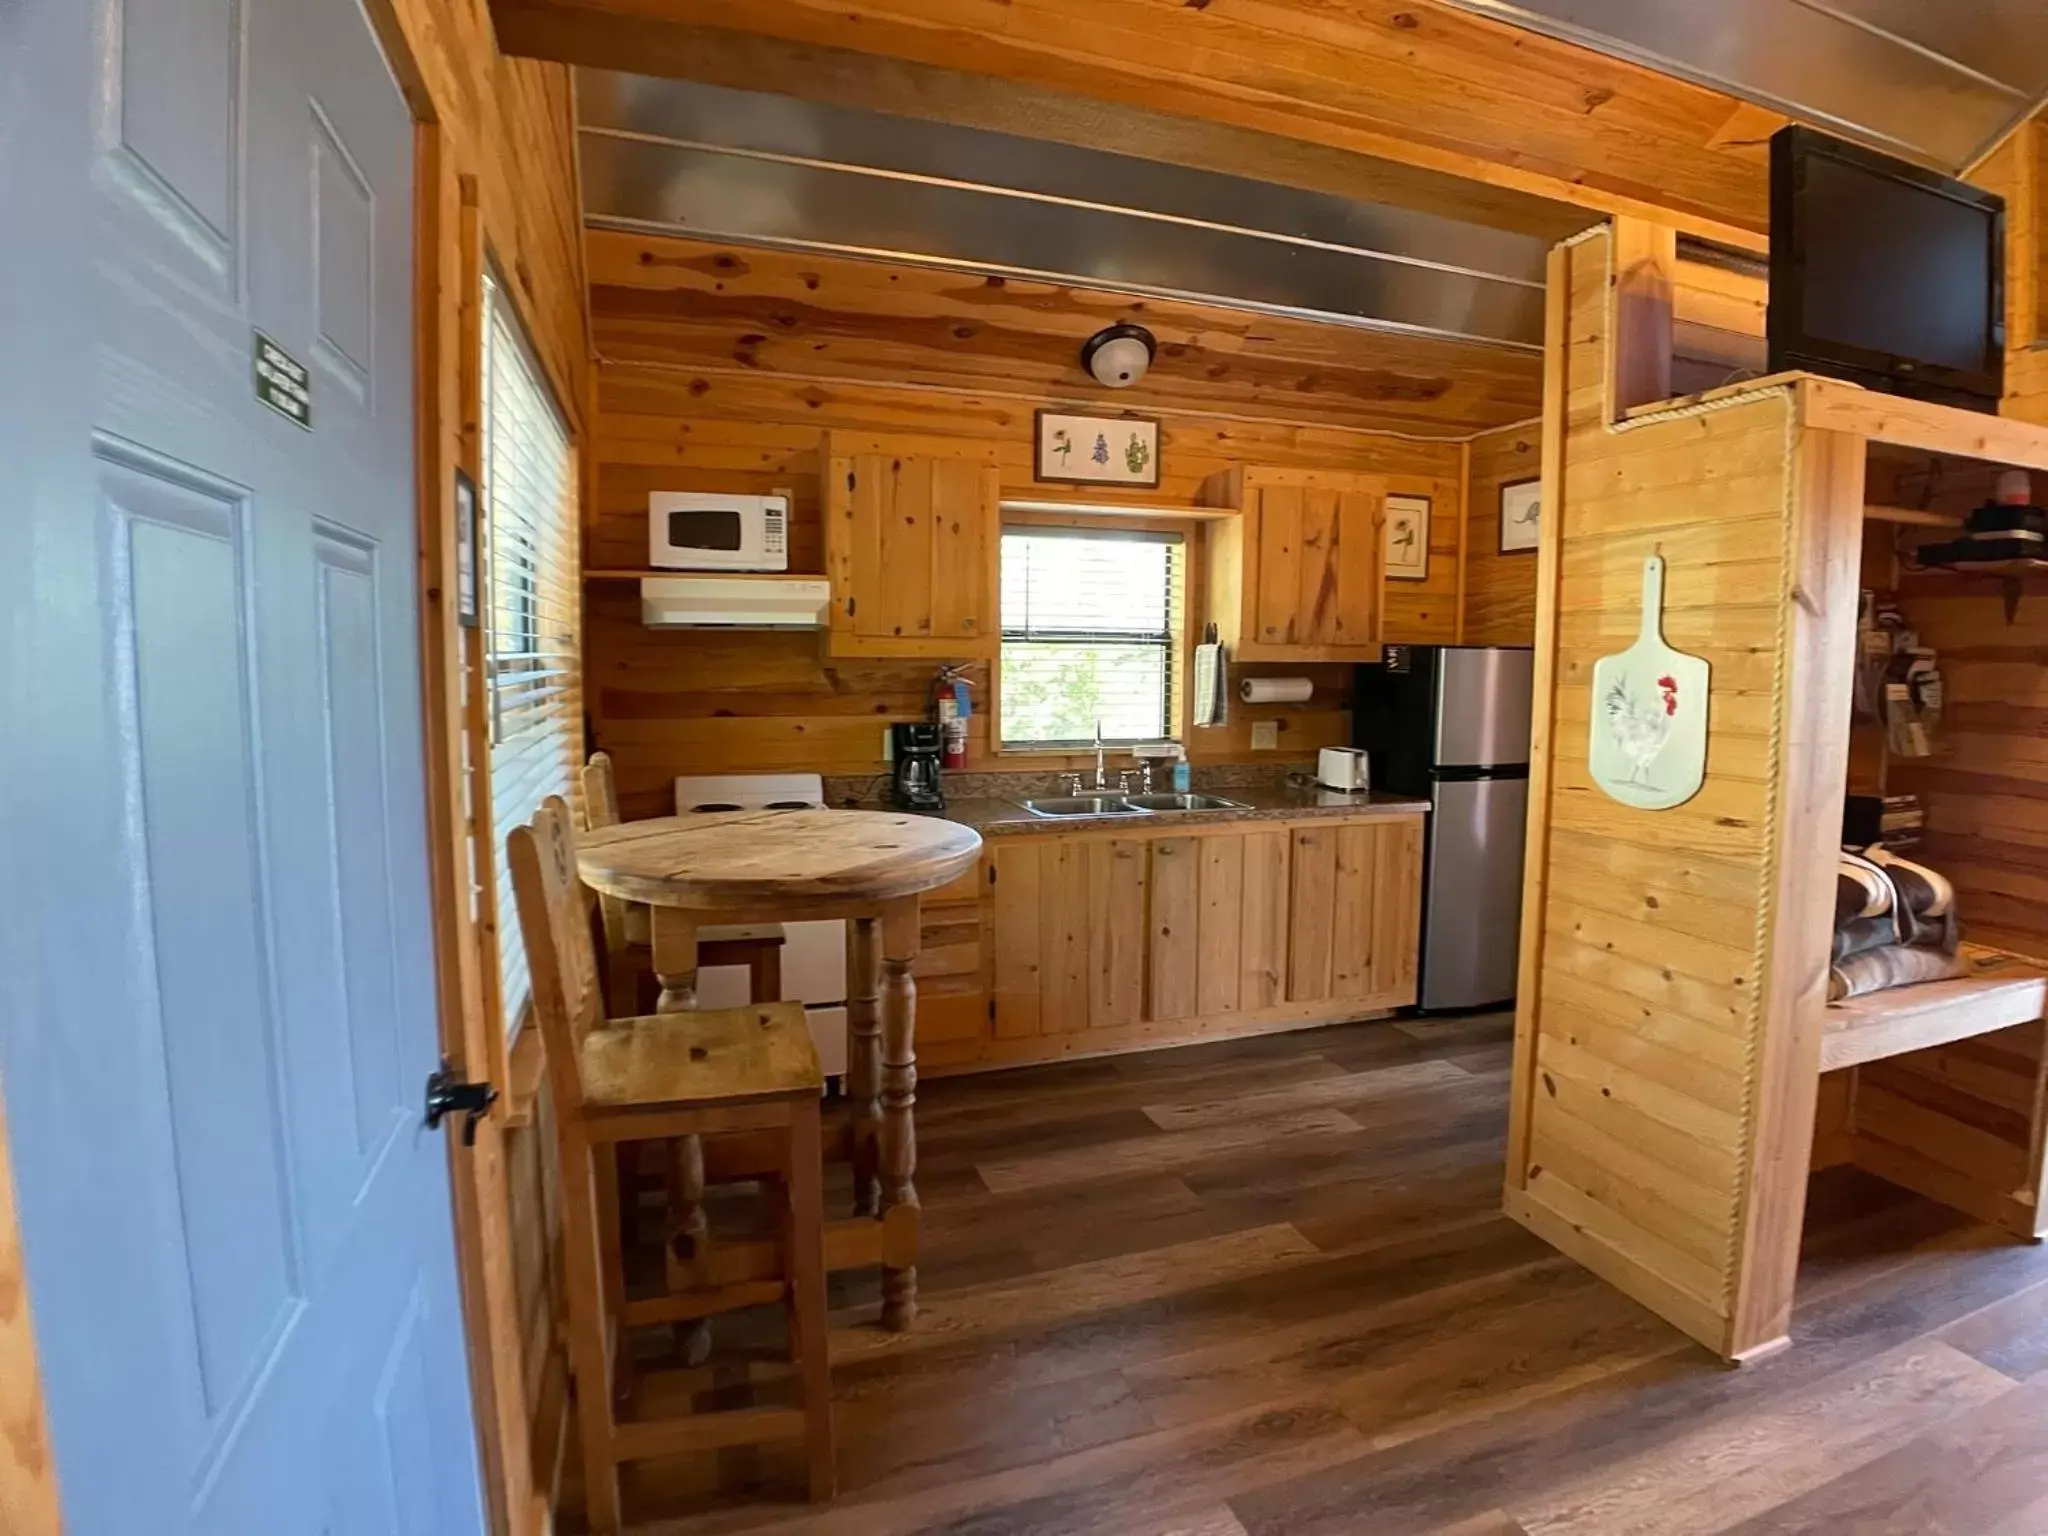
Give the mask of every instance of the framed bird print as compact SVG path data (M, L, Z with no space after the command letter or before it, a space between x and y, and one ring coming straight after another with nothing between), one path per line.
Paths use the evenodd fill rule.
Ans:
M1541 481L1533 479L1504 485L1500 489L1498 553L1535 552L1540 543L1541 503Z
M1409 495L1388 495L1385 507L1385 574L1387 579L1427 580L1432 503L1429 498Z
M1709 696L1710 662L1675 650L1665 643L1661 630L1665 561L1653 554L1644 563L1642 616L1638 639L1625 651L1596 661L1593 674L1588 764L1591 777L1607 795L1626 805L1647 810L1671 809L1691 799L1703 785Z

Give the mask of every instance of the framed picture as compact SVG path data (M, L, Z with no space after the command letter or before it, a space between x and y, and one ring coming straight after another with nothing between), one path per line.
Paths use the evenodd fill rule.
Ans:
M1156 419L1135 416L1099 417L1040 410L1036 414L1035 480L1047 483L1156 489L1160 483L1159 424Z
M1534 479L1503 485L1500 491L1500 516L1498 550L1501 554L1536 551L1540 543L1541 481Z
M477 487L467 473L457 467L455 474L454 500L456 547L456 594L458 621L463 628L478 628L480 623L479 578L479 524Z
M1385 573L1388 579L1427 580L1432 505L1429 498L1410 495L1389 495L1386 500L1385 523Z

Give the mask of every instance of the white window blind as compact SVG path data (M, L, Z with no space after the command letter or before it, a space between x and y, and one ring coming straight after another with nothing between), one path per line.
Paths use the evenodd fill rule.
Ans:
M491 835L495 858L499 976L504 1028L515 1028L530 995L529 975L504 846L513 828L528 821L549 794L569 796L583 748L578 653L580 620L577 482L571 439L512 309L494 280L485 279L483 487L485 671L490 737Z
M1099 723L1104 740L1124 743L1162 739L1170 734L1177 574L1181 544L1177 535L1103 530L1005 529L1001 547L1001 739L1006 746L1076 746L1091 743Z

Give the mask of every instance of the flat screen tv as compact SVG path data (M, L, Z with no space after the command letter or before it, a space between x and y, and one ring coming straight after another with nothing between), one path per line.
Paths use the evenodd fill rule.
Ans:
M1804 127L1787 127L1771 141L1771 259L1767 332L1770 371L1803 370L1844 378L1875 390L1995 412L2004 386L2004 202L1994 194Z

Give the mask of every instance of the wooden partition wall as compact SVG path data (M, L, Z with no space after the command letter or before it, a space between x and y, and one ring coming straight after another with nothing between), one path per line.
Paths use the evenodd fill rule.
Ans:
M1669 234L1624 223L1561 246L1553 256L1543 453L1546 519L1536 583L1537 713L1506 1204L1509 1213L1728 1359L1753 1358L1786 1342L1809 1166L1845 1160L2028 1237L2041 1231L2042 1026L2035 1022L1917 1050L1906 1036L1878 1050L1844 1038L1864 1009L1829 1012L1825 993L1842 794L1852 772L1850 710L1857 596L1870 571L1865 476L1905 461L1969 481L2010 463L2048 472L2048 433L2021 422L1909 402L1798 373L1671 400L1674 249ZM2011 615L1980 578L1949 574L1908 582L1907 606L1958 666L1952 729L1939 758L1899 778L1929 796L1929 855L1955 872L1967 937L2039 956L2030 801L2042 775L2009 716L2043 687L2024 595ZM1655 553L1666 560L1664 638L1712 664L1706 778L1696 798L1667 812L1636 811L1604 794L1586 771L1594 663L1627 647L1639 629L1642 562ZM2022 238L2015 259L2028 272L2038 253ZM1816 1104L1829 1111L1816 1149Z
M1656 386L1623 366L1632 326L1670 322L1670 238L1597 231L1553 253L1543 459L1547 514L1537 580L1537 723L1506 1205L1510 1214L1727 1358L1768 1349L1785 1337L1811 1136L1846 739L1863 469L1860 442L1802 424L1798 390L1774 386L1624 420L1628 389ZM1707 780L1692 802L1661 813L1627 808L1593 785L1585 762L1595 661L1626 649L1638 632L1643 562L1654 553L1665 558L1667 642L1712 663ZM1831 521L1852 530L1847 546L1828 535Z

